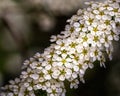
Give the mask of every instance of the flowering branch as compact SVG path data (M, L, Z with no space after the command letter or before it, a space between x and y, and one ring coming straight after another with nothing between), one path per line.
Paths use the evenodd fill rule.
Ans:
M69 24L65 26L65 31L62 31L60 35L54 36L52 36L50 41L53 42L50 46L43 51L45 52L41 54L37 53L29 60L24 61L23 70L20 76L20 78L16 78L13 82L13 80L10 81L10 85L6 85L6 86L2 88L4 92L1 92L1 96L35 96L35 91L38 90L44 90L47 92L47 96L65 96L65 92L66 92L64 84L65 79L66 80L70 82L70 88L78 88L79 80L83 82L84 82L84 78L83 78L85 73L88 68L92 68L94 67L94 63L95 61L99 61L101 66L105 66L105 62L106 58L104 57L107 55L111 61L112 57L112 55L113 49L112 41L118 41L119 39L119 31L117 27L119 26L120 20L120 1L118 0L108 0L103 3L95 2L85 2L88 6L88 8L82 10L78 10L77 14L72 16L72 18L68 20Z

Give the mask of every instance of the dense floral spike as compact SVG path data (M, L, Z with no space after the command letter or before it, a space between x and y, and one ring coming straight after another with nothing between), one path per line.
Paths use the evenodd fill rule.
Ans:
M65 92L66 92L64 84L65 79L66 80L70 82L70 88L77 88L80 80L84 83L84 76L86 69L95 67L94 66L94 61L99 61L101 66L105 66L104 64L106 59L105 58L105 54L107 54L111 61L112 57L112 55L113 49L112 41L118 41L119 39L119 35L120 33L117 27L119 26L120 20L120 0L108 0L103 3L95 2L85 2L88 6L88 8L82 10L78 10L77 15L75 15L70 19L68 20L69 24L65 26L65 31L61 32L61 34L56 36L52 36L50 41L55 43L49 47L44 50L44 53L40 54L38 53L29 60L24 61L23 70L20 76L20 79L15 79L15 81L10 81L10 85L7 85L1 89L3 89L3 91L0 96L35 96L34 90L44 90L47 92L47 96L65 96Z

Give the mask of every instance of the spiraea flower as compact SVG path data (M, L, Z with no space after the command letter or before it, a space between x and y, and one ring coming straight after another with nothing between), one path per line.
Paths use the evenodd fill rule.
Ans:
M65 91L66 93L64 82L66 80L70 82L70 88L78 88L79 81L85 82L84 80L84 76L87 69L90 68L92 69L94 67L94 63L95 61L99 61L100 62L100 66L105 66L106 56L107 55L111 61L112 57L113 48L112 41L118 41L120 32L119 32L118 28L120 21L120 1L118 0L108 0L103 3L95 2L85 2L88 6L88 8L78 10L77 14L72 17L72 18L68 20L69 24L65 26L65 31L62 31L61 34L60 34L56 36L52 36L50 41L53 42L50 46L51 47L46 48L42 54L38 53L29 60L24 61L23 70L20 76L20 79L15 79L15 81L10 81L10 85L8 85L2 88L4 90L3 91L0 96L35 96L35 95L34 91L39 90L43 90L47 92L47 96L65 96Z

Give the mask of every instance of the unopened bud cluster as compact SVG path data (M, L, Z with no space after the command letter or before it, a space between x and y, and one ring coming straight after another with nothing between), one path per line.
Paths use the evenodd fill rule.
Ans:
M112 59L112 55L113 49L112 41L118 41L119 39L119 35L120 33L117 27L119 26L120 20L120 0L108 0L103 3L95 2L85 2L88 6L88 8L78 10L77 14L72 16L72 18L68 20L69 24L65 26L65 31L62 31L61 34L60 34L56 36L52 36L50 41L53 42L50 46L51 47L46 48L42 54L37 53L37 54L28 60L25 61L23 67L23 72L22 70L19 80L18 78L13 81L10 81L10 85L7 85L1 89L3 89L3 91L0 96L35 96L35 91L38 90L43 90L47 92L47 96L65 96L65 92L66 92L64 84L65 79L66 80L70 82L70 88L77 88L80 81L84 82L84 77L86 70L86 69L95 67L94 66L94 61L99 61L101 66L105 66L104 64L106 59L106 55L108 56L110 60Z

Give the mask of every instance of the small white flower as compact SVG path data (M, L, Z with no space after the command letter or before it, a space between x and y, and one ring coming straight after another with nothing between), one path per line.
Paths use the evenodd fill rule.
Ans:
M78 73L74 72L73 71L72 76L74 79L77 78L77 74Z
M30 86L26 88L28 89L26 90L32 91L34 89Z
M46 80L50 80L51 78L52 77L48 74L44 75L44 77Z
M29 86L29 83L25 82L27 83L24 83L24 86L27 87Z
M52 93L52 89L51 88L47 88L46 92L47 90L47 93Z
M60 74L60 71L57 69L55 69L52 74L52 77L56 79L57 79Z
M79 67L77 66L73 66L74 71L77 72L79 71Z
M59 78L60 81L64 81L65 80L65 76L64 75L60 75Z
M79 27L81 25L77 22L76 22L72 25L75 27Z
M53 67L50 65L49 65L45 66L46 71L47 70L49 70Z

